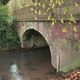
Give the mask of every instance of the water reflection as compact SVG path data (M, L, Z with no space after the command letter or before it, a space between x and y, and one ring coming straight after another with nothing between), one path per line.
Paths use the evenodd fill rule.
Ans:
M14 64L12 64L10 68L11 80L23 80L22 76L15 62Z

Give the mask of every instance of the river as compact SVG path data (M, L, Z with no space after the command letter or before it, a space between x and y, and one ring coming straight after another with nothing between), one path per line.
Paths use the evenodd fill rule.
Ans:
M30 50L22 49L9 51L1 52L0 59L0 80L14 80L13 77L17 75L18 76L14 79L17 80L48 80L52 78L54 78L54 80L58 80L56 76L56 72L54 68L52 67L51 62L50 52L48 47L43 48L31 49ZM10 70L13 69L13 71ZM18 79L16 78L19 77ZM19 79L20 78L22 79Z

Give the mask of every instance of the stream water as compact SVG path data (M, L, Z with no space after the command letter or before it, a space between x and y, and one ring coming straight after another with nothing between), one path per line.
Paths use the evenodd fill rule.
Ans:
M11 72L11 80L25 80L21 77L23 76L21 75L19 70L16 64L15 63L11 65L10 74Z
M29 50L24 49L18 50L14 50L10 51L2 52L0 56L0 80L49 80L50 78L54 78L54 80L58 80L56 76L55 70L52 66L51 64L51 60L50 53L48 48L41 48L37 49L33 49Z

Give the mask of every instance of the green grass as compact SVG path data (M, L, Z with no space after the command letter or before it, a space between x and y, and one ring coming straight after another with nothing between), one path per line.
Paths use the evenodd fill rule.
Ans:
M6 5L0 5L0 15L8 15L8 6Z
M60 70L60 71L67 72L76 68L80 67L80 55L79 58L78 56L76 60L73 60L73 61L70 65L62 67Z

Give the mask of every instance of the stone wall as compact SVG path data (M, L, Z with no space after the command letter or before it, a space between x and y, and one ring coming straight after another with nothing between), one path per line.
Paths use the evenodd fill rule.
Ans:
M32 44L29 47L32 47L33 42L34 44L36 41L36 44L38 47L45 45L44 41L43 43L43 40L37 39L37 41L34 40L36 36L32 39L33 38L29 39L28 39L27 34L29 33L26 33L30 30L34 30L34 32L36 31L41 35L43 36L49 46L51 54L51 60L53 67L57 68L57 71L63 71L65 72L75 68L79 66L80 66L80 51L75 50L75 48L71 45L72 43L71 39L73 40L77 40L79 43L80 37L80 29L79 24L73 24L73 23L71 24L67 22L63 24L58 23L53 26L52 26L51 22L18 22L18 26L17 26L20 39L21 43L21 45L24 49L26 47L27 43L30 44ZM74 25L77 29L77 32L74 32L74 27L73 29ZM24 40L26 40L25 38L27 37L28 42ZM43 45L39 42L42 41L43 44ZM35 34L33 33L29 32L32 34ZM30 41L31 40L33 41ZM28 43L29 42L31 43Z

